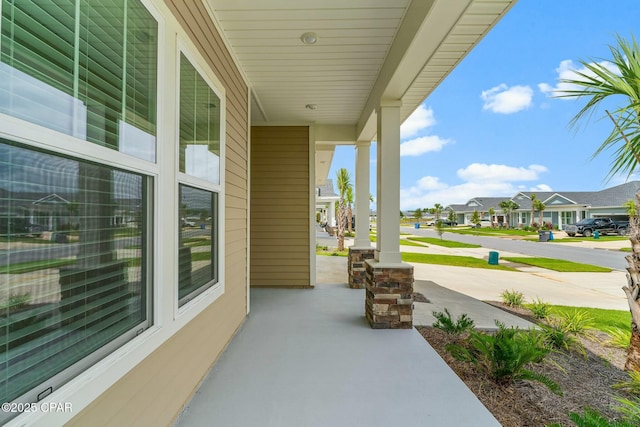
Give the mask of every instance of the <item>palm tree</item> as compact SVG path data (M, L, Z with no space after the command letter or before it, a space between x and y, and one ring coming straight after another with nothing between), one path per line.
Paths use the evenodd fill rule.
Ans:
M543 227L543 211L545 210L546 206L541 200L537 199L534 203L534 209L538 211L539 213L539 227Z
M530 197L531 201L531 225L533 228L534 224L534 220L535 204L537 197L535 194L536 193L532 193Z
M504 212L507 224L507 228L510 228L510 218L511 212L519 208L518 204L512 200L505 200L501 202L500 201L499 206L503 211Z
M346 190L345 200L347 204L347 228L349 233L352 233L353 229L352 228L353 214L352 209L352 205L354 201L353 192L353 187L350 183Z
M623 203L623 204L629 217L631 218L635 218L638 214L638 210L637 209L636 204L633 199L630 199Z
M346 168L342 168L337 171L337 185L340 198L339 197L338 214L338 230L337 234L338 240L338 251L343 251L344 249L345 216L345 200L348 189L351 185L349 172Z
M494 226L494 221L495 209L492 207L490 207L488 211L490 218L490 223L492 229Z
M581 60L580 64L586 68L587 72L576 72L578 77L574 79L563 79L559 82L573 86L557 95L561 97L587 98L587 103L573 118L571 122L572 126L596 112L602 101L614 98L622 100L622 106L611 113L605 109L606 114L613 123L612 131L593 155L593 158L607 149L615 149L609 177L622 173L630 174L637 170L640 162L640 48L633 35L630 41L617 35L617 45L609 47L612 57L608 63ZM628 301L632 317L631 326L631 338L624 369L640 372L640 221L637 216L630 218L629 238L632 246L632 253L626 257L628 264L627 286L623 286ZM635 195L636 212L640 211L640 194Z
M436 222L440 220L440 217L443 207L441 204L435 202L433 210L434 211L435 221Z

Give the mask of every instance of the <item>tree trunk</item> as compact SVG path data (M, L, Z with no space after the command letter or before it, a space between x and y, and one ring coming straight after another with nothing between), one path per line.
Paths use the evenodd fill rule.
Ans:
M638 216L630 217L629 232L629 238L631 242L632 250L632 254L625 257L628 263L627 272L627 276L628 284L623 289L627 297L632 318L631 321L631 340L627 355L627 359L625 365L625 369L632 370L640 372L640 330L638 329L640 325L640 302L638 298L640 291L640 220ZM640 208L640 194L636 194L636 208Z
M345 216L345 207L344 200L341 199L339 203L338 214L337 237L338 235L338 251L343 251L344 249Z
M349 233L352 233L352 210L351 205L349 202L347 209L347 229Z

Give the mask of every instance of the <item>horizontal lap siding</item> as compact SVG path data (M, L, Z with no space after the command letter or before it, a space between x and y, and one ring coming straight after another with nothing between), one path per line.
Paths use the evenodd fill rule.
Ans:
M247 191L248 177L247 145L248 89L201 2L197 0L164 0L167 5L207 62L212 70L225 87L226 95L226 119L225 244L226 253L225 266L225 293L215 302L72 420L69 425L82 426L93 425L131 425L150 426L171 425L246 316L247 246L247 216L248 208Z
M309 127L252 127L251 157L251 286L305 287L310 285L310 268L309 205L310 201L309 180Z

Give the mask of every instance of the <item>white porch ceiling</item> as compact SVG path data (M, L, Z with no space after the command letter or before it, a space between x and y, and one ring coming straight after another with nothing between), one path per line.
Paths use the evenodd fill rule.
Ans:
M375 109L381 100L400 100L402 104L402 120L406 119L508 10L517 0L207 0L252 89L252 124L316 124L326 127L339 126L342 131L347 127L352 127L347 141L341 132L324 132L336 139L319 141L330 144L351 143L357 140L371 140L375 138ZM313 45L303 45L300 36L307 32L315 32L319 40ZM304 108L308 104L316 104L316 110Z

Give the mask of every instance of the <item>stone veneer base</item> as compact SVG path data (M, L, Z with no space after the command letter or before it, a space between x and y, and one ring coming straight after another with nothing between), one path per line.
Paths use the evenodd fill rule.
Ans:
M374 261L365 262L366 270L366 297L365 310L367 319L372 329L411 329L413 325L413 299L412 299L414 276L413 266L406 264L396 267L377 267Z
M366 280L366 265L365 267L366 260L373 260L374 256L374 248L355 248L349 247L348 264L349 287L353 289L361 289L365 288Z

